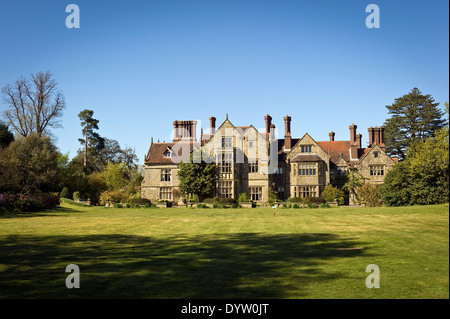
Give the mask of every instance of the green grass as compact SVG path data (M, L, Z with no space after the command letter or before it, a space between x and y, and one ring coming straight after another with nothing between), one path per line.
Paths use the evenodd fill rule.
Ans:
M277 209L274 217L272 208L236 209L200 209L178 208L156 209L95 208L70 205L67 201L57 210L27 214L0 214L0 298L249 298L449 298L449 205L407 207L403 208L356 208L346 207L318 209ZM80 268L81 289L66 289L67 264L77 264ZM367 289L365 267L370 264L377 264L380 270L380 289Z

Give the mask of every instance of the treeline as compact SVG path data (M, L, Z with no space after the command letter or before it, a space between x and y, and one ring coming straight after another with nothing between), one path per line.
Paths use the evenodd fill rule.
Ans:
M48 129L59 127L59 120L65 107L64 96L56 89L56 82L50 72L32 74L30 79L21 78L12 85L5 86L2 91L4 101L8 107L2 114L5 121L0 123L0 211L33 211L54 207L59 204L59 197L82 199L88 199L94 206L112 194L122 200L140 197L140 186L143 179L142 168L137 165L138 160L133 149L121 147L118 141L101 136L98 132L100 122L93 118L94 111L87 109L79 113L83 136L79 140L82 146L71 160L68 154L62 154L55 144Z

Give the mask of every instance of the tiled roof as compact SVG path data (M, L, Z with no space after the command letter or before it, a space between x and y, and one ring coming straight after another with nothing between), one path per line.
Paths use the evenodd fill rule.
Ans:
M176 146L175 148L178 150L177 153L172 155L173 156L182 157L178 159L181 160L186 156L189 156L192 149L194 145L199 145L197 142L196 144L190 143L183 143L185 144L180 143L153 143L150 148L145 160L145 164L174 164L173 157L164 157L164 153L167 148L174 149L174 144L180 144L180 147ZM189 153L185 154L182 154L184 149L182 145L186 145L185 147L189 148Z
M315 154L299 154L294 159L293 158L291 162L315 162L322 161L324 160L317 155Z

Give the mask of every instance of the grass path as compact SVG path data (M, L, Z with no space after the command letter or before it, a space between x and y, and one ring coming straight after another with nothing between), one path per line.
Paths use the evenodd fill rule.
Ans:
M365 208L343 207L328 209L277 209L275 218L271 208L238 209L125 209L80 207L64 204L57 210L30 214L0 215L0 298L436 298L449 298L449 205L418 206L399 208ZM65 267L69 264L76 264L80 267L81 289L67 289ZM365 271L368 264L377 264L380 270L380 289L367 289L365 282L368 275Z

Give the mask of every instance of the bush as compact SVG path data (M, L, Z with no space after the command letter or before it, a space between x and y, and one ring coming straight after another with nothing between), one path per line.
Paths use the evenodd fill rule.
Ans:
M114 208L123 208L123 205L119 203L115 203L114 206Z
M295 205L294 203L292 207L296 209L301 208L298 206L299 205L295 203Z
M338 188L331 185L327 185L321 195L325 200L327 202L333 202L337 200L339 198L344 196L344 192Z
M282 206L282 208L288 208L287 204L283 203Z
M145 198L131 198L129 201L130 204L134 204L143 205L147 204L150 205L151 203L151 201L149 199Z
M74 200L80 199L81 197L81 195L79 191L75 191L72 196Z
M213 198L207 198L203 200L203 203L212 204L213 204L214 200Z
M197 204L197 208L207 208L209 207L205 204L199 203L201 204Z
M338 205L340 206L345 205L345 197L339 197L338 200Z
M301 203L302 201L302 199L298 197L292 197L288 199L288 202L295 203Z
M134 208L138 208L142 207L138 204L134 205ZM148 205L148 204L147 203L147 205Z
M322 203L320 206L320 208L330 208L330 205L327 203Z
M128 203L124 206L127 208L131 208L131 204Z
M64 187L61 191L59 195L60 198L65 198L70 199L70 193L68 187Z
M221 203L220 208L224 209L222 208L227 208L226 204L222 204Z
M149 204L145 204L144 207L145 208L149 208L151 206ZM153 205L154 205L154 204L153 203Z
M310 208L318 208L318 205L314 203L310 204L307 206Z
M368 207L379 207L383 204L381 192L381 185L380 185L365 183L364 185L360 186L357 190L358 194Z
M14 208L16 211L23 212L30 212L42 210L44 208L42 204L39 200L34 199L30 197L24 196L20 196L14 203Z
M237 208L238 206L238 204L237 203L233 203L232 205L231 203L231 208Z
M313 204L320 204L326 202L324 198L322 197L306 197L304 198L303 198L302 202L308 205Z
M100 202L103 206L104 205L109 202L110 203L114 204L119 203L126 201L127 197L125 193L120 190L114 190L112 191L107 191L103 192L100 196Z
M212 208L218 208L218 204L214 203L212 206Z
M249 202L249 198L248 198L246 193L242 193L240 194L239 195L238 202L242 203L243 202Z
M35 200L39 201L44 209L51 209L57 207L59 204L60 206L60 201L59 197L57 193L41 193L35 196Z

